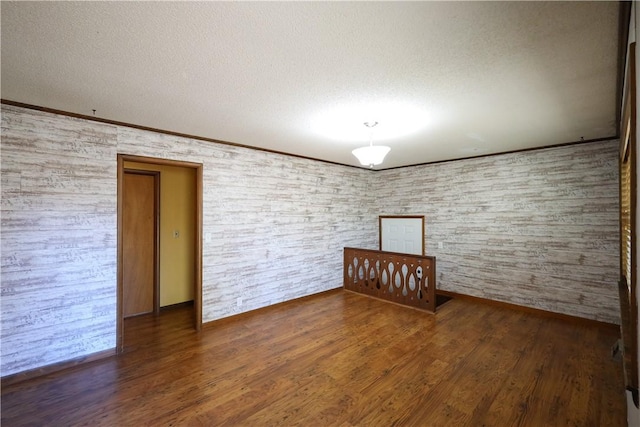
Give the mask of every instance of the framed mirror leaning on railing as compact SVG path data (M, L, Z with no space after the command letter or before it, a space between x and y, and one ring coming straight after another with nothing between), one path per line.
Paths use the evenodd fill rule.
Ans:
M379 216L379 250L417 255L425 255L425 216Z

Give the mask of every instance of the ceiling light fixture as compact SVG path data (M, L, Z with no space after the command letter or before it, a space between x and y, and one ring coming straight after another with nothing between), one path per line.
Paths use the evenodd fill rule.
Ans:
M352 150L353 155L359 160L362 165L372 167L382 163L386 154L390 151L390 147L386 146L373 146L373 128L379 123L374 121L372 122L366 122L363 124L370 129L370 145Z

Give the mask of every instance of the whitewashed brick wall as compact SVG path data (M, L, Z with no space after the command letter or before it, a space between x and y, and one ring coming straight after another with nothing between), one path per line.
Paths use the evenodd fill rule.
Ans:
M617 206L616 141L377 172L105 124L2 105L1 173L2 177L1 248L2 376L114 348L116 317L116 165L117 153L203 163L203 322L207 322L234 314L342 286L342 247L378 248L377 218L379 214L426 214L427 254L437 256L440 288L605 321L617 321ZM242 308L236 306L237 298L242 296Z
M2 109L2 219L1 240L2 376L115 348L116 302L116 225L117 153L203 163L203 322L207 322L233 314L342 286L342 247L347 246L376 246L376 223L367 223L372 207L367 190L369 171L258 151L103 124L4 105ZM237 297L243 298L243 306L237 308Z
M2 376L101 351L115 347L116 310L116 193L116 129L111 126L3 106L1 144L0 148L2 185L1 194L1 348Z
M617 286L619 254L618 184L617 163L618 141L606 141L384 171L375 174L378 202L382 214L425 214L427 254L437 256L438 288L455 292L587 318L619 323L619 307Z

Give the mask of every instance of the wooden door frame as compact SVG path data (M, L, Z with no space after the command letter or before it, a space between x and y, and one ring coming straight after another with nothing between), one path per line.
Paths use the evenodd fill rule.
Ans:
M154 215L154 235L153 272L153 313L157 316L160 312L160 297L159 282L160 272L159 268L160 262L159 256L160 252L160 172L156 171L124 168L123 175L128 173L132 174L150 176L154 177Z
M203 164L197 163L162 159L135 155L117 154L117 311L116 334L116 348L118 353L122 353L124 346L123 292L123 270L122 266L123 256L123 238L122 221L123 199L124 162L127 161L157 165L191 168L196 170L196 174L195 239L195 272L194 295L194 328L199 332L202 327L202 217L203 195Z

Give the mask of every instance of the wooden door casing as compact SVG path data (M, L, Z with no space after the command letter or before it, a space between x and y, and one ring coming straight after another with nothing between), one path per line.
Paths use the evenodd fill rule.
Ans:
M118 201L117 228L118 239L117 248L117 275L118 279L117 290L116 348L119 354L124 353L124 288L124 263L123 259L124 255L123 244L124 244L123 227L124 193L124 186L125 162L129 161L157 165L167 165L194 168L196 172L196 230L194 250L195 254L195 263L194 306L193 313L194 329L199 332L202 328L202 290L203 214L203 182L204 168L202 164L190 162L155 158L119 153L117 157L117 197ZM158 289L158 280L156 280L156 289ZM158 204L160 199L158 188ZM159 279L159 271L155 277ZM156 251L159 255L159 247Z

